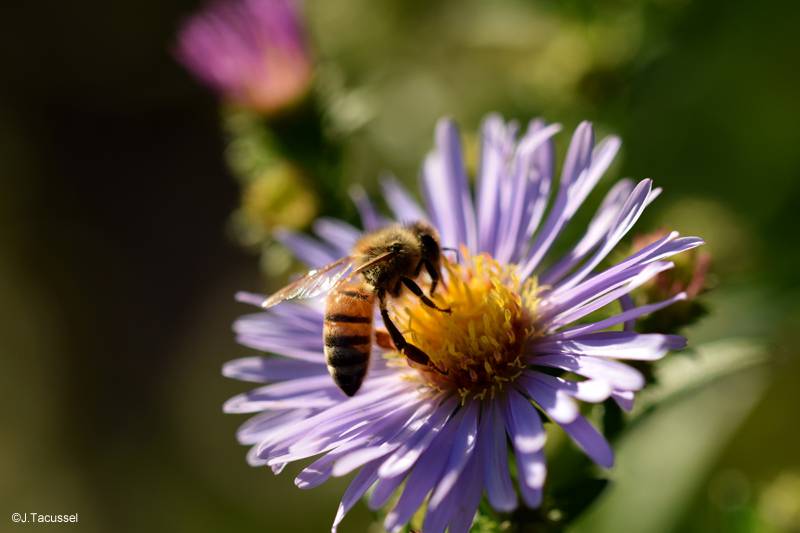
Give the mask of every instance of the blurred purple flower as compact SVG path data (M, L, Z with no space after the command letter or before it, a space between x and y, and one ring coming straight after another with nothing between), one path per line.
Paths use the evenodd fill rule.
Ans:
M457 127L448 119L438 123L435 149L425 160L421 182L425 209L393 178L383 181L385 199L398 221L429 220L441 232L442 246L462 246L461 263L447 265L447 284L436 296L454 311L445 316L407 299L394 303L393 311L413 339L438 366L449 369L447 377L406 364L405 359L374 345L370 372L360 392L350 399L334 385L325 367L322 342L323 312L320 305L288 302L267 311L242 317L234 326L240 344L281 357L253 357L227 362L222 371L226 377L268 384L227 401L226 413L258 413L237 431L240 443L252 446L247 458L252 465L269 465L276 474L289 462L320 456L294 479L300 489L318 486L329 478L359 470L342 499L332 530L370 487L369 507L383 507L398 489L401 494L384 520L388 531L399 531L427 499L424 532L467 532L484 491L495 510L515 510L519 498L508 467L507 437L517 464L517 482L524 505L538 507L546 474L542 417L554 421L597 465L612 467L614 454L606 440L580 412L577 401L600 402L612 397L626 411L645 382L641 373L618 359L653 361L686 343L677 335L638 334L631 329L608 331L686 297L682 293L660 302L614 312L599 320L591 315L670 267L667 257L703 244L699 238L670 233L600 272L595 271L659 193L648 179L636 184L624 179L611 188L578 243L544 269L541 265L551 246L609 166L621 143L616 137L607 137L595 146L592 125L582 122L572 138L554 200L549 202L555 168L553 137L560 127L534 120L519 139L516 125L490 115L482 125L482 152L474 195L469 188ZM321 218L314 227L321 241L287 232L279 237L300 258L315 268L347 254L361 232L344 222ZM367 231L387 223L363 195L356 200ZM239 300L259 305L263 297L242 293Z
M307 93L314 72L298 4L292 0L216 0L186 21L179 33L175 55L196 77L214 89L226 100L265 113L270 113L285 107L298 100Z

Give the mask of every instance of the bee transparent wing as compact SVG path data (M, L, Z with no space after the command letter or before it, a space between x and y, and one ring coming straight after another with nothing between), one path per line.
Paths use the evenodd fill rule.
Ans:
M286 286L264 300L261 304L262 308L267 309L283 301L289 300L314 298L331 290L353 272L354 260L348 256L315 270L310 271L300 278Z

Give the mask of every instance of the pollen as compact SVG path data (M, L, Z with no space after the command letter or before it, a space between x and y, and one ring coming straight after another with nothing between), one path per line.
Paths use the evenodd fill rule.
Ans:
M406 362L414 367L419 377L426 385L436 390L447 390L459 395L461 399L493 397L521 374L526 365L522 353L525 342L537 333L533 326L538 304L538 288L535 278L520 282L514 265L502 265L487 254L471 255L462 247L460 263L444 262L446 281L437 288L434 299L437 305L452 311L448 314L427 306L417 297L408 293L398 300L395 306L400 328L410 341L428 355L433 365L424 366Z

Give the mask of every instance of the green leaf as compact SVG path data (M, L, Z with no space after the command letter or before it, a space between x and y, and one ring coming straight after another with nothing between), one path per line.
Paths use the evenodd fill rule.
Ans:
M632 423L616 444L617 464L611 473L613 484L598 501L570 527L570 531L598 533L626 531L647 532L669 531L676 527L697 488L712 466L717 455L760 397L765 385L765 368L759 364L766 360L764 348L755 342L741 339L730 339L701 346L694 355L668 359L659 370L660 383L644 393L635 411Z

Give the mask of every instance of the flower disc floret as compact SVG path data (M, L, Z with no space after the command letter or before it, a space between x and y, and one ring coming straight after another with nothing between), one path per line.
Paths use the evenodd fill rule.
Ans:
M493 398L508 384L520 376L526 366L523 353L524 343L536 333L533 326L538 303L535 278L529 278L524 284L520 282L514 266L502 265L488 254L470 255L467 249L462 247L462 263L444 262L448 280L437 291L436 299L439 305L450 309L450 313L443 313L423 304L419 298L407 294L396 306L413 343L425 352L439 371L415 365L424 382L436 390L458 393L460 400Z

